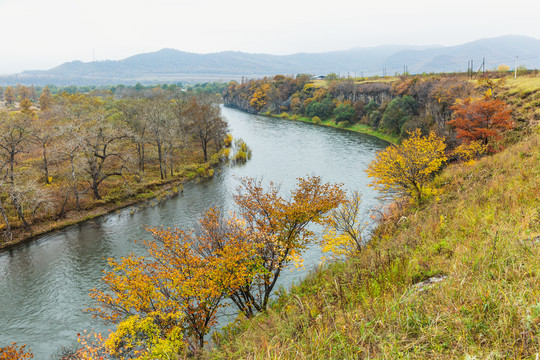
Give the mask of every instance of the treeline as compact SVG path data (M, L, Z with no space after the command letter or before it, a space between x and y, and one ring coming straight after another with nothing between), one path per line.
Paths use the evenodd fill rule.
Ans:
M242 83L230 82L227 90L223 96L226 105L240 108L248 112L287 117L301 116L311 118L313 122L330 120L344 127L360 124L369 125L373 130L403 139L415 129L421 129L424 134L434 131L438 135L445 138L450 148L458 144L455 128L450 123L454 115L456 104L463 100L470 99L474 102L482 97L498 101L493 94L494 90L502 84L502 80L484 78L477 85L461 77L422 76L414 77L404 77L391 82L358 82L350 78L343 79L333 78L324 82L311 81L308 76L302 75L295 78L287 76L278 75L274 77L247 81Z
M105 86L89 85L78 86L74 85L66 86L57 86L52 84L45 86L27 86L19 84L12 86L0 87L0 101L5 103L5 105L11 106L26 99L30 99L33 103L37 103L44 89L48 89L47 91L54 95L64 92L69 94L82 93L100 92L104 94L113 95L120 97L134 97L141 96L140 92L151 91L158 88L166 92L176 92L181 91L198 94L222 94L226 89L228 84L221 82L209 82L184 86L181 82L168 84L146 85L139 83L132 85L109 85Z
M157 184L183 176L204 176L210 174L209 162L218 162L228 126L220 114L219 97L159 88L143 89L135 93L112 96L110 92L95 92L87 94L62 92L54 96L46 86L37 101L31 96L20 101L17 110L0 110L0 210L3 220L1 241L12 238L14 226L28 232L35 223L61 220L72 212L83 211L95 206L138 196L145 196L150 184Z

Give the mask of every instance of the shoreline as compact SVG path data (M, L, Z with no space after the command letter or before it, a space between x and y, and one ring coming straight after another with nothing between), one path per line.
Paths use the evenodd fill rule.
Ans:
M266 116L274 118L279 118L284 120L297 121L313 124L314 125L330 127L364 134L370 135L390 143L393 144L398 144L398 138L396 137L373 130L367 125L359 124L354 124L350 126L344 127L340 126L336 124L331 120L325 120L318 124L314 123L310 118L298 116L294 119L293 116L284 116L273 114L269 114L261 113L256 115ZM245 110L239 109L243 111Z
M211 178L212 176L199 177L195 179L189 177L183 174L171 179L166 179L162 182L149 184L141 189L137 194L118 200L112 200L108 203L98 205L94 207L80 211L75 209L69 210L62 219L37 223L32 227L30 231L26 231L22 228L18 228L12 229L13 235L13 241L6 240L0 243L0 253L10 251L18 247L29 243L46 234L56 231L64 229L70 226L79 224L83 222L107 215L125 208L136 205L149 202L156 199L160 201L178 196L183 190L183 185L190 181L194 180L199 181Z
M247 110L233 104L228 104L224 103L223 105L230 108L235 109L250 114L269 117L292 121L298 121L312 124L314 125L331 127L344 130L370 135L385 141L392 144L397 145L398 143L398 137L386 134L373 130L370 126L363 124L354 124L347 127L340 126L336 124L331 120L325 120L318 124L314 123L311 118L296 115L290 116L283 116L284 114L259 113L247 111Z

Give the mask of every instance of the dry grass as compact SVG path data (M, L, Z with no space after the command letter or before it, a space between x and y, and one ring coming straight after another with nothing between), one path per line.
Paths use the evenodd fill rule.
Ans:
M440 192L421 208L390 211L380 226L370 246L358 256L317 271L288 294L282 293L267 315L261 315L252 321L243 321L226 329L218 338L217 347L207 358L278 359L428 359L507 359L535 359L540 346L540 136L538 131L527 139L499 154L485 158L472 165L455 165L446 169L433 183ZM431 286L419 287L414 284L437 275L446 279Z

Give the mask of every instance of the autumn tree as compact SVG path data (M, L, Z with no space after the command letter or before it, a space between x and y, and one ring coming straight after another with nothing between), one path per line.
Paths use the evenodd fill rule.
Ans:
M25 345L20 346L13 342L11 345L0 348L0 360L19 360L30 359L34 358L34 357L30 350L27 350Z
M33 102L31 103L35 103L38 102L37 93L36 89L35 89L34 85L32 85L29 87L28 94L29 95L28 98Z
M266 105L267 104L270 87L271 85L267 83L266 83L257 88L258 89L254 92L252 97L250 101L250 105L258 111L261 111Z
M31 125L31 135L30 137L33 143L39 146L42 154L42 165L44 173L44 180L45 184L50 184L51 180L49 173L49 149L51 148L57 137L57 132L53 128L52 124L53 120L49 115L44 115L42 112L38 119L34 120Z
M325 214L340 204L344 199L344 194L339 185L334 185L322 182L320 177L298 178L297 188L292 191L288 199L279 195L280 187L272 182L266 191L260 181L248 178L241 179L241 184L234 198L238 211L239 216L245 223L251 237L259 247L257 255L264 270L252 278L250 282L236 289L229 289L229 297L245 316L250 317L267 309L269 299L282 271L293 262L301 263L301 257L308 245L314 238L314 233L308 229L308 225L313 223L322 224L326 221Z
M144 174L146 158L145 153L145 147L149 130L149 125L143 110L142 101L139 99L123 99L117 103L117 107L120 112L123 121L127 124L129 129L128 136L132 143L134 144L137 156L137 166L140 172Z
M22 102L23 100L30 99L30 89L26 86L19 84L16 87L16 91L18 98L19 102Z
M328 218L328 222L325 229L323 238L321 242L323 252L331 252L333 257L338 258L342 256L347 256L361 251L365 245L364 233L367 226L366 222L363 218L361 213L362 197L358 191L353 191L341 205L330 212Z
M76 209L81 211L79 188L80 166L75 162L80 158L80 154L82 147L82 140L80 135L78 132L77 124L69 123L61 127L60 128L59 141L55 143L55 152L64 160L68 160L69 164L69 183L68 181L69 186L65 192L64 200L60 210L57 216L61 217L64 215L67 203L71 193L74 196Z
M30 229L30 224L33 223L40 209L50 210L51 206L50 198L47 189L41 186L35 181L25 176L19 176L14 183L11 183L9 189L9 197L17 216L22 223L25 229Z
M35 112L32 108L33 104L31 100L29 99L24 99L19 104L21 108L21 113L29 117L30 118L34 118L35 114Z
M52 97L51 92L48 86L45 86L43 89L41 94L39 98L39 105L41 110L44 111L49 109L52 105Z
M166 178L166 167L165 156L163 147L167 133L172 130L172 122L174 115L171 103L168 99L163 96L158 96L148 99L144 99L142 104L143 108L143 112L157 149L160 174L161 179Z
M187 342L193 352L201 351L205 337L216 322L216 311L225 304L221 301L226 295L225 289L241 286L257 271L256 245L238 219L233 217L225 221L217 209L210 209L202 217L198 231L182 231L178 229L153 228L149 230L155 240L145 242L150 258L130 256L119 261L108 259L112 269L103 279L106 290L94 290L91 295L100 306L90 310L106 321L119 324L118 329L106 340L106 345L112 354L126 356L145 349L155 351L155 343L148 341L152 336L159 338L160 342L172 345L177 353L181 347L178 339ZM153 336L132 335L151 332Z
M227 129L227 122L222 118L219 105L215 100L209 97L191 97L182 108L180 114L182 123L191 135L192 134L198 141L204 154L204 161L208 161L208 147L212 142L219 143L225 137Z
M102 114L96 114L94 119L92 119L90 124L87 124L84 135L82 136L81 151L84 157L84 171L89 175L89 185L95 199L101 199L99 188L103 181L113 176L122 176L122 166L110 167L106 165L114 158L121 160L122 155L115 146L118 141L126 137L125 133L120 129L111 123L106 121Z
M11 105L13 104L15 100L15 96L13 88L11 86L7 86L4 91L4 99L7 105Z
M466 142L477 141L481 141L484 145L488 145L493 140L500 139L502 132L509 129L512 129L514 125L511 117L511 113L505 102L501 100L487 96L480 99L476 99L468 98L462 101L457 101L452 108L455 114L449 124L455 128L458 138Z
M369 185L383 191L401 193L412 197L417 203L421 202L426 189L425 188L432 175L440 169L446 160L445 151L446 145L443 138L436 135L432 132L427 136L422 136L421 132L418 128L415 132L409 133L409 138L405 140L399 145L393 145L378 153L376 157L370 164L367 170L368 177L373 178L373 180Z
M145 242L149 257L138 257L131 255L119 261L108 259L112 268L103 279L104 287L92 291L91 295L99 306L90 310L102 319L119 325L104 344L113 355L126 357L154 350L154 344L148 340L153 337L179 351L178 339L183 339L194 353L198 352L204 345L206 336L215 323L218 309L231 303L222 302L227 297L244 314L250 317L261 311L265 311L271 294L282 270L292 262L299 262L302 254L315 236L307 227L310 223L324 223L326 213L343 201L344 195L339 185L324 184L318 176L298 180L298 187L292 191L289 200L279 196L279 186L273 184L265 191L260 181L252 179L243 179L235 197L239 212L225 217L219 209L211 209L204 213L196 230L187 231L176 229L148 228L154 239Z
M26 229L30 228L28 216L33 220L36 216L38 209L45 204L48 199L45 189L40 188L34 181L25 174L20 174L16 177L15 166L21 153L26 152L31 133L29 124L28 117L23 114L10 114L6 112L0 112L0 159L2 169L6 168L4 187L14 211ZM7 226L8 234L11 238L11 230L7 215L5 213L5 207L1 203L1 211Z
M7 177L10 181L10 183L14 183L14 168L18 155L24 151L30 133L26 117L10 114L4 110L0 114L0 155L7 164Z
M122 155L120 141L127 137L124 128L110 118L105 105L106 100L92 96L87 96L77 93L72 95L62 94L58 101L62 115L65 119L68 127L70 127L69 122L73 124L70 131L72 135L69 147L81 155L81 170L88 175L88 186L92 192L94 199L102 199L99 191L101 184L107 179L114 176L123 176L122 172L124 167L121 161Z

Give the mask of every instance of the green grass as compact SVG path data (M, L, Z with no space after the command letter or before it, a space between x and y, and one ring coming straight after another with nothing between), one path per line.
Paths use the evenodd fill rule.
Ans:
M206 356L213 359L400 359L535 359L540 349L540 130L531 136L501 153L480 160L472 165L456 164L447 168L432 183L439 192L420 207L393 205L383 218L370 245L361 253L343 262L333 263L316 271L289 292L282 292L269 311L250 321L240 320L217 335L216 348ZM435 275L444 276L445 280L428 287L414 286L418 282Z
M345 127L335 124L334 120L331 119L322 121L320 125L325 126L343 129L356 132L367 134L384 140L394 144L398 143L398 137L386 134L373 130L370 126L362 124L355 124ZM300 121L308 123L313 123L312 119L308 117L304 117L296 115L290 115L286 114L286 116L280 115L275 115L269 114L265 116L271 116L289 120Z

